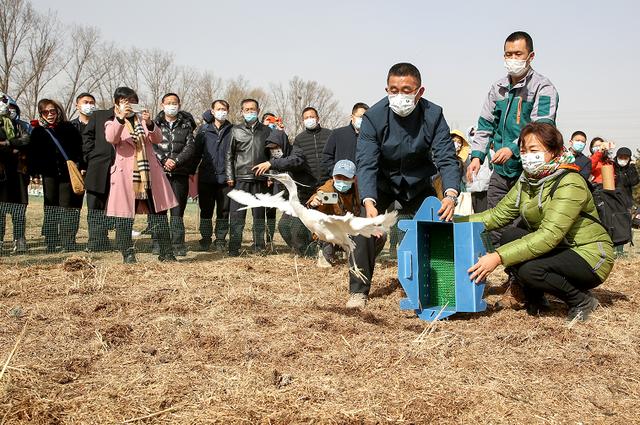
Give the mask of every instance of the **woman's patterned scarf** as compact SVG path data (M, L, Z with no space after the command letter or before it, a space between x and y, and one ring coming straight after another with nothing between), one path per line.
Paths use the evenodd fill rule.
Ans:
M136 145L136 150L133 173L133 186L135 195L135 199L144 200L148 198L148 192L151 188L150 171L149 160L148 160L144 143L145 141L145 134L144 129L138 117L134 116L133 120L125 119L126 126Z

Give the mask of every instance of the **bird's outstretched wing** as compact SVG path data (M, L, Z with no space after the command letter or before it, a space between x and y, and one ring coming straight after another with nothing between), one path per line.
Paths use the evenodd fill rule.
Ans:
M240 204L245 205L246 206L239 210L262 207L269 208L276 208L281 211L292 216L297 216L290 202L285 199L282 191L275 195L267 194L258 194L254 195L243 191L234 189L228 193L228 197Z
M343 216L328 215L322 218L322 223L328 226L330 225L351 236L362 235L366 237L370 237L376 233L381 232L387 232L397 222L397 211L392 212L376 216L375 218L354 217L350 212Z

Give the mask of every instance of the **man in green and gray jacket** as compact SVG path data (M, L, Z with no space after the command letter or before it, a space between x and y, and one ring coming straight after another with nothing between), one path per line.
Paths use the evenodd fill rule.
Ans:
M496 152L491 159L493 171L488 190L488 207L493 208L509 191L514 186L522 172L519 149L517 143L521 129L530 122L546 122L554 125L558 103L558 93L550 80L531 69L531 62L534 58L533 41L527 32L514 32L505 40L504 51L505 65L508 75L493 84L484 103L472 145L472 160L467 171L467 180L471 181L490 151ZM493 232L492 241L497 245L500 239L501 232Z

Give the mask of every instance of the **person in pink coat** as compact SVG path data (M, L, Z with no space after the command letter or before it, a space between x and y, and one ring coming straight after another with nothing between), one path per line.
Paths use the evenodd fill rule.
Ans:
M134 90L127 87L119 87L114 94L114 119L105 123L105 139L115 147L115 161L111 168L110 188L105 215L117 218L116 231L116 238L125 263L136 263L131 234L135 214L148 214L152 230L160 246L159 261L176 261L171 246L167 210L176 206L178 202L163 170L154 153L152 145L162 142L162 133L152 120L148 111L137 112L138 97Z

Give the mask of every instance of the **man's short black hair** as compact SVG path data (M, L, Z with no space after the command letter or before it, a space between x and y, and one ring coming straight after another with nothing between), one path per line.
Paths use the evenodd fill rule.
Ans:
M218 100L214 100L211 105L211 109L214 109L216 104L219 103L223 105L227 110L227 112L230 108L229 104L226 100L220 99L216 99Z
M518 40L525 40L526 45L527 49L530 53L534 51L533 41L531 36L527 33L523 31L517 31L509 35L505 41L505 45L509 42L514 42Z
M114 103L117 104L119 103L121 99L134 99L136 103L140 101L139 100L137 93L132 89L128 87L119 87L115 90L114 95Z
M411 76L415 78L420 86L422 85L421 79L421 75L418 69L413 64L409 63L397 63L390 68L388 73L387 82L388 82L391 76Z
M309 106L305 108L304 108L301 115L303 116L306 112L311 111L313 111L316 115L318 118L319 116L317 109L313 107Z
M243 108L246 103L252 102L256 104L257 109L260 109L258 101L252 98L245 98L247 99L243 99L240 103L241 108Z
M365 111L369 109L369 106L366 104L362 102L359 102L355 104L352 109L352 114L355 114L358 109L364 109Z
M173 96L175 96L178 100L179 103L181 103L180 97L175 93L171 92L170 92L168 93L167 93L162 97L161 102L162 103L164 102L166 98Z
M265 112L262 117L261 122L265 122L263 121L268 117L272 117L276 118L276 115L270 112Z
M572 141L575 136L579 135L585 138L585 142L587 138L586 133L580 130L577 131L573 132L572 136L571 134L571 139Z
M95 97L91 94L87 92L81 92L76 98L76 104L81 98L86 97L90 97L94 102L96 101Z

